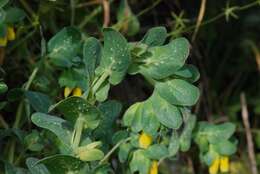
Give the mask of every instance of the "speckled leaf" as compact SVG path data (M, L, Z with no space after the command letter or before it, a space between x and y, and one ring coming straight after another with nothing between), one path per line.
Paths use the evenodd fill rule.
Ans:
M37 163L39 160L35 158L27 158L26 160L26 164L29 170L32 174L50 174L50 173L46 167L47 166L45 166L42 164L37 164Z
M127 71L128 67L130 63L130 53L129 51L127 42L125 38L118 32L110 28L106 28L105 30L104 28L104 48L102 52L102 56L101 60L100 67L98 67L97 72L100 74L104 73L108 73L109 75L109 82L114 85L115 85L121 82L121 81L124 77Z
M63 114L66 119L67 120L73 123L75 123L78 117L80 116L84 118L85 120L85 127L87 127L93 129L97 127L99 122L99 120L101 113L96 107L90 104L84 99L80 97L70 97L63 100L56 104L57 105L52 106L51 110L55 109L56 108Z
M25 95L33 109L37 112L40 112L47 113L50 106L51 106L52 102L50 98L46 95L42 93L38 92L31 91L27 91L26 90Z
M167 36L167 31L165 27L155 27L148 30L148 31L143 38L141 42L148 45L149 46L158 46L162 45L165 41Z
M169 128L176 129L177 129L181 126L182 122L182 117L177 107L169 103L164 99L155 91L154 92L151 98L150 98L155 114L158 119L160 123Z
M49 54L49 56L54 64L58 66L63 66L67 67L71 66L71 62L73 57L76 56L77 53L81 44L81 33L74 27L65 27L63 29L50 39L47 45L47 49Z
M189 81L192 83L197 81L199 79L200 75L200 74L197 68L193 65L185 64L187 65L185 65L180 69L174 73L174 77L175 76L187 79Z
M80 170L84 167L84 163L78 159L72 156L64 155L56 155L48 157L47 157L38 161L37 163L40 164L44 164L47 168L49 170L50 174L80 174Z
M179 38L172 41L168 44L163 46L159 46L153 47L148 50L151 54L152 55L145 59L145 64L141 65L140 67L140 71L141 73L149 76L155 79L162 79L171 75L178 70L183 66L189 54L189 42L184 38Z
M42 113L37 112L32 115L31 119L34 124L42 128L43 128L47 129L55 134L59 139L61 141L69 148L72 135L72 127L67 121L55 116L53 116Z
M195 104L199 98L200 93L199 89L195 86L183 80L179 79L172 79L174 80L163 81L165 82L160 82L156 83L156 90L159 94L159 95L170 103L174 105L187 106L191 106Z
M168 152L169 150L169 156L175 156L179 150L180 144L179 138L177 132L175 131L173 131L171 137L169 141Z
M152 102L148 100L144 102L143 103L140 107L140 114L139 114L142 119L141 121L142 129L142 130L150 135L155 136L157 135L157 132L160 126L160 123L157 116L156 115L154 111ZM139 113L138 111L137 113Z
M150 146L149 145L148 149L145 150L145 153L150 159L159 160L169 155L167 154L169 153L167 147L165 145L161 144L155 144Z
M99 65L101 57L101 51L102 47L100 43L96 38L91 37L85 40L83 47L83 60L85 64L89 76L92 82L92 80L93 80L96 67Z
M190 115L188 119L185 123L185 125L180 137L180 147L181 151L185 152L189 150L191 143L192 136L192 132L196 124L196 116L194 115Z

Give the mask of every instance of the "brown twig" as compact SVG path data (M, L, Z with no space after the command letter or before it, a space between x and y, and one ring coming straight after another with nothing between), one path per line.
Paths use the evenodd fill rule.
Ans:
M192 42L194 42L196 38L196 36L198 32L199 28L201 24L205 13L206 5L206 0L201 0L201 4L199 13L198 18L196 24L195 30L192 36Z
M249 114L248 112L246 98L244 93L241 93L240 97L241 103L242 113L242 117L246 133L247 142L248 150L248 154L250 162L250 166L252 174L258 174L258 172L256 162L254 148L253 140L251 130L250 131Z
M77 5L76 8L80 8L93 5L100 4L102 3L102 0L93 0L91 1L82 3Z
M108 27L110 20L110 5L108 0L103 0L103 4L104 14L104 18L103 27Z
M5 56L5 48L0 48L0 65L3 65Z

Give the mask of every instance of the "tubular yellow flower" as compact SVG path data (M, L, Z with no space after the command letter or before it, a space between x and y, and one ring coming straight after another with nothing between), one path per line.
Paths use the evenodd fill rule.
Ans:
M220 159L220 171L224 173L229 171L229 157L227 156L222 156Z
M2 37L4 38L0 38L0 46L4 47L5 46L7 45L7 37Z
M217 158L216 158L210 166L209 169L209 174L217 174L219 170L220 161L219 157Z
M73 96L82 96L82 90L81 89L77 87L77 89L76 87L73 91Z
M158 162L157 161L153 161L151 165L149 174L158 174Z
M140 136L139 137L139 145L140 147L145 149L149 147L151 145L152 141L152 137L149 135L143 132L142 132Z
M15 32L13 27L7 27L7 39L10 41L14 40L16 36Z
M72 90L71 88L67 87L65 87L64 90L64 97L66 98L71 94Z

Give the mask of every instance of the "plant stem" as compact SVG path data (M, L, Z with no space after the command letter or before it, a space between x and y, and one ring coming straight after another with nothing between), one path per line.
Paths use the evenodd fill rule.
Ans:
M20 127L20 123L22 116L23 109L24 105L24 101L23 100L19 103L18 108L16 114L15 121L13 125L13 128L18 129ZM10 163L13 163L15 150L15 146L16 144L15 139L12 139L11 142L10 149L9 147L8 159ZM28 91L31 85L31 84L37 73L39 68L37 66L33 71L28 80L24 88L26 92L27 91Z
M130 137L128 138L120 141L106 154L102 160L100 160L99 165L103 164L110 156L120 145L130 140L132 138Z
M4 120L3 116L0 114L0 122L3 127L3 128L8 129L9 127L8 123Z
M79 146L81 138L82 133L84 126L84 119L80 116L79 116L75 124L75 136L73 138L72 147L74 150Z
M102 75L96 82L93 86L92 89L94 95L96 92L99 88L109 75L108 71L105 71Z

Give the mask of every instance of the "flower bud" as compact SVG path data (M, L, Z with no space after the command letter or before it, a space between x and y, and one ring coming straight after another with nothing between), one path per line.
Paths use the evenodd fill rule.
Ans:
M220 171L224 173L229 171L229 157L227 156L222 156L220 159Z
M73 96L78 96L78 97L82 96L82 90L81 89L77 87L77 89L76 87L73 91Z
M140 136L139 137L139 145L140 147L145 149L149 147L152 142L152 137L149 135L143 132L142 132Z
M220 160L218 156L212 163L209 168L209 174L217 174L219 170Z
M5 47L7 44L7 37L2 37L4 38L0 38L0 46Z
M66 98L71 94L72 90L71 88L67 87L65 87L64 90L64 97Z
M157 161L153 161L150 168L149 174L158 174L158 162Z
M16 35L13 27L7 27L7 40L12 41L15 39Z

